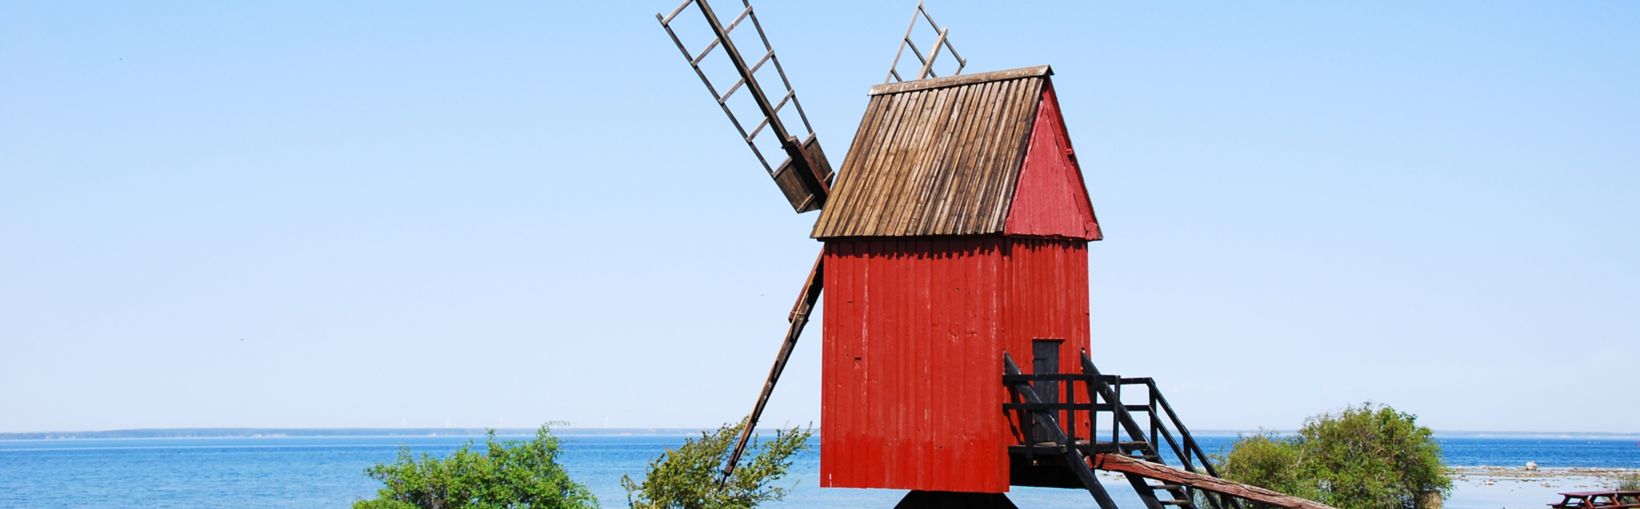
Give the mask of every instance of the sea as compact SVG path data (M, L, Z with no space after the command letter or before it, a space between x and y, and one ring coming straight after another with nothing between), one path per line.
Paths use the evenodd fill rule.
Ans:
M364 474L369 465L393 461L402 449L441 456L482 437L442 435L406 436L311 436L0 439L0 508L314 508L349 507L354 501L373 496L380 484ZM1531 460L1544 468L1579 467L1640 469L1640 438L1601 436L1438 436L1446 463L1455 466L1520 466ZM680 445L690 435L686 432L561 434L560 462L597 496L603 508L625 508L629 503L619 481L625 475L640 476L648 462L666 449ZM796 457L790 475L780 482L791 489L785 500L767 505L770 509L892 508L904 491L818 488L818 448L811 448ZM1503 507L1544 507L1558 487L1546 482L1511 491L1474 481L1462 483L1446 503L1448 509L1493 509ZM1016 488L1008 496L1022 509L1059 507L1096 508L1086 490ZM1107 478L1108 489L1121 507L1143 507L1123 481ZM1226 451L1237 436L1227 433L1197 435L1198 441L1211 453Z

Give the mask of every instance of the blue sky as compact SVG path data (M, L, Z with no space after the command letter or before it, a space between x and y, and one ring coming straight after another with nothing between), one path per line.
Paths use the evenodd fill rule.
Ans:
M0 431L229 426L528 426L554 419L580 426L709 426L747 412L783 331L785 313L818 244L805 237L815 215L792 215L652 16L674 6L666 2L538 3L3 3L0 13ZM1640 431L1633 360L1640 357L1640 231L1640 4L1612 2L930 3L975 72L1048 63L1107 239L1091 247L1094 355L1105 371L1154 376L1195 429L1295 428L1305 416L1366 400L1392 404L1443 430ZM758 3L762 18L834 163L842 159L871 85L881 81L913 2L768 2ZM802 343L765 419L774 424L818 421L818 328Z

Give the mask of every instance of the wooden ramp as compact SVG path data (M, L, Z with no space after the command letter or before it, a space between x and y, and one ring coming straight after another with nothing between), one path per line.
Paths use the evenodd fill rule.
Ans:
M1146 461L1122 454L1097 453L1091 459L1095 469L1135 475L1167 483L1176 484L1253 501L1277 507L1293 509L1335 509L1330 506L1306 499L1291 496L1267 489L1239 483L1208 475L1184 470L1167 465Z

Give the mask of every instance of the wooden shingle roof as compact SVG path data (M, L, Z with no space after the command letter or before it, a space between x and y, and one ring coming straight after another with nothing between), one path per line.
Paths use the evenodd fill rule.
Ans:
M870 101L847 157L813 231L813 238L975 235L1003 232L1027 147L1035 115L1052 72L1048 65L1010 70L873 86Z

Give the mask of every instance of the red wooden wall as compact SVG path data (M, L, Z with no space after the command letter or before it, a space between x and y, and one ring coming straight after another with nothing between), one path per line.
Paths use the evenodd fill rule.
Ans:
M1047 236L1097 240L1102 236L1051 85L1044 91L1033 126L1033 130L1004 231L1009 235Z
M834 239L826 243L822 385L821 484L828 487L887 488L941 491L1004 492L1009 488L1006 447L1014 440L1001 406L1007 393L1001 384L1002 352L1006 350L1028 371L1033 338L1064 338L1061 372L1077 370L1077 352L1088 346L1087 263L1085 241L980 236L930 239Z
M1063 339L1058 373L1081 373L1080 354L1086 348L1091 356L1087 243L1079 240L1010 237L1005 252L1005 269L1004 348L1024 372L1032 372L1032 341L1039 339ZM1081 438L1087 438L1087 414L1082 414L1076 428ZM1077 390L1076 401L1087 402L1089 397L1085 390ZM1067 416L1063 414L1057 417L1062 424ZM1066 401L1066 396L1060 396L1059 401Z
M891 488L951 491L1006 491L1007 468L998 387L1002 303L1001 240L993 236L938 239L841 239L826 242L822 369L821 486Z

